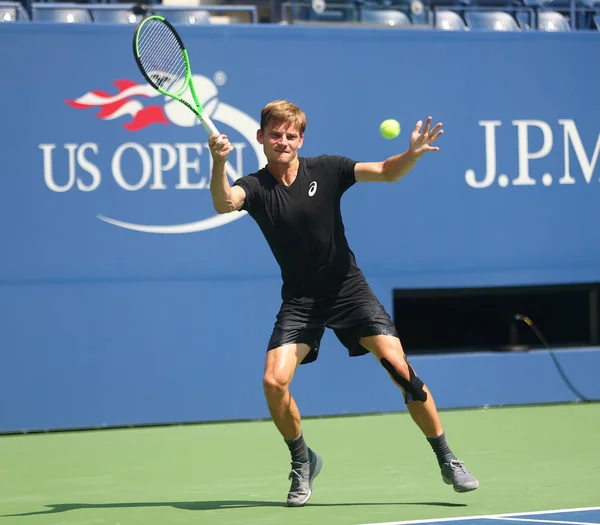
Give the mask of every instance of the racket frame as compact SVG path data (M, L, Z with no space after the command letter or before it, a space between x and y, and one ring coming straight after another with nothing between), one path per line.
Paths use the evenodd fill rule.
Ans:
M134 33L133 46L134 56L139 69L143 76L151 86L162 94L180 102L194 112L209 135L215 134L219 134L219 132L214 124L206 114L198 99L193 83L190 63L187 51L180 36L170 22L160 15L152 15L145 18L139 22ZM185 78L181 89L176 93L168 92L157 85L154 80L150 78L143 66L139 55L138 42L138 37L143 26L151 20L157 20L165 24L177 40L185 63ZM180 96L189 88L196 107L195 107Z

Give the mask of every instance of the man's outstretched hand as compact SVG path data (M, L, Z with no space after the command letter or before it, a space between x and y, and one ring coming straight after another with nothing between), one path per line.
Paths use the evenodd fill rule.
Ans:
M428 117L422 132L421 133L422 121L418 121L412 133L410 140L410 150L419 157L429 151L438 151L440 148L431 145L443 134L442 123L437 123L434 127L430 129L432 117Z

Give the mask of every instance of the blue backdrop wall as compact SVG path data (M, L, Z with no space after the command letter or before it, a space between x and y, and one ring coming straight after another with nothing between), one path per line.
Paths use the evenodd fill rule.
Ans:
M2 174L0 198L0 352L0 431L260 417L267 416L261 382L264 351L279 304L280 273L254 221L242 212L220 217L212 209L209 191L210 162L205 133L186 108L159 95L145 84L132 58L132 28L100 25L5 24L0 29L5 81L0 83ZM600 281L600 234L598 218L600 131L596 98L600 88L600 74L588 65L600 52L600 34L403 32L373 28L232 27L181 28L202 100L215 123L236 145L228 168L232 179L257 170L265 159L254 138L262 105L282 97L298 103L309 116L303 155L342 154L361 161L380 160L404 150L416 121L431 116L445 124L439 152L425 157L408 177L395 185L356 185L344 197L343 208L348 238L360 264L383 304L391 311L393 288L512 285ZM563 388L546 352L509 356L479 355L415 359L416 367L438 396L441 408L524 402L566 401L574 397ZM402 400L378 365L370 357L348 360L337 342L328 334L320 361L299 373L294 391L306 415L403 410ZM517 399L487 372L491 358L534 375L546 387ZM444 383L442 371L453 363L468 364L479 377L465 392L457 392ZM396 117L404 128L399 138L388 142L377 135L380 121ZM581 379L588 395L600 397L600 386L585 374ZM588 368L598 354L584 350L567 354L581 356Z

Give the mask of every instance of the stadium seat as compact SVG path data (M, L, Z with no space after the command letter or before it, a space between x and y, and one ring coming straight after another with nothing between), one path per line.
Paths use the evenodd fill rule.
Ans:
M7 22L17 22L17 12L16 8L0 6L0 23Z
M342 22L355 22L358 20L356 4L351 0L325 0L318 2L313 1L301 2L294 2L293 17L296 20L305 20L313 22L329 22L333 23Z
M400 11L394 10L363 9L361 15L361 22L371 24L375 24L398 27L403 26L411 26L412 24L407 15Z
M363 2L362 0L356 0L361 4L363 9L396 10L401 12L407 15L413 24L427 24L429 19L429 10L428 6L429 0L380 0Z
M136 15L129 9L99 9L93 8L91 10L93 18L95 22L106 23L133 24L137 24L142 19L142 15Z
M456 13L452 11L446 10L436 11L435 20L435 25L436 29L454 31L459 31L468 30L462 18Z
M59 7L55 7L49 2L46 7L41 7L37 5L33 7L33 21L64 23L88 23L93 21L88 10L74 4L68 7L63 4Z
M183 9L171 10L156 8L152 10L157 14L164 17L170 22L174 24L209 24L211 23L208 11L195 9Z
M307 10L305 19L309 21L322 22L344 22L353 20L352 16L351 14L349 19L349 13L345 9L341 8L327 8L325 11L318 13L312 10Z
M538 8L540 12L544 11L557 12L563 15L570 27L574 29L581 28L581 29L588 28L591 24L588 14L593 10L593 3L599 0L574 0L574 12L571 11L571 0L523 0L525 6L534 6ZM571 20L571 15L574 15L574 20Z
M507 13L499 11L467 11L465 16L469 29L481 30L504 31L519 31L520 28L513 17Z
M594 14L593 20L597 30L600 30L600 14L596 14L595 16Z
M526 29L535 28L535 12L537 8L525 4L525 0L471 0L470 11L494 11L507 13L515 20L519 29ZM530 2L541 2L549 0L526 0Z
M470 7L471 0L423 0L423 1L428 13L428 22L431 24L437 24L437 14L443 11L449 11L454 13L461 17L462 22L465 11Z
M0 2L0 23L11 22L17 22L30 20L26 12L20 3L12 2Z
M570 31L571 28L566 18L561 14L557 12L547 11L540 11L538 14L538 29L545 31Z

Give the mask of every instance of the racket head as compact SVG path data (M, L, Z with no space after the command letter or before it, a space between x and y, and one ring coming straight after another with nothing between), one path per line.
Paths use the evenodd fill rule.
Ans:
M141 72L149 84L161 93L179 101L195 113L209 135L219 133L215 125L205 113L193 86L191 69L187 52L181 38L175 29L164 17L157 15L152 15L143 19L137 26L134 33L133 45L134 57Z
M163 94L179 99L191 82L191 70L187 53L182 40L176 30L165 18L158 15L153 15L143 19L137 26L134 33L133 46L135 60L141 72L149 84Z

